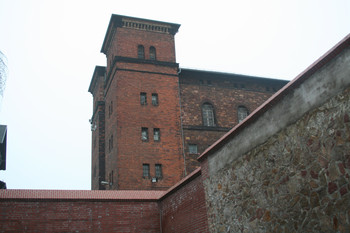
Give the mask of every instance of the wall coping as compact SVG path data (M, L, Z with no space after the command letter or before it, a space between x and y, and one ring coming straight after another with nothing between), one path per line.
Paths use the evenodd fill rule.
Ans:
M0 191L0 200L26 200L30 201L39 200L95 200L100 201L104 200L113 201L111 200L120 201L157 201L166 191L140 190L116 190L112 191L106 190L37 190L15 189L4 189Z
M219 150L227 143L233 138L246 128L256 122L263 114L283 100L285 96L289 94L299 87L303 83L311 76L335 58L350 46L350 33L348 35L327 52L312 64L295 78L273 95L259 107L256 109L247 117L240 123L234 127L228 132L213 144L209 147L198 157L198 161L202 162Z

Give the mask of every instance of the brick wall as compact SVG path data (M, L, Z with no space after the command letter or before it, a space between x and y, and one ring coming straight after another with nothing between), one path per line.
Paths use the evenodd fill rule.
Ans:
M105 178L111 185L105 187L108 189L119 189L123 190L138 189L159 189L164 190L170 187L183 178L184 168L180 122L180 113L177 70L178 64L175 63L175 53L174 34L159 30L158 26L171 27L171 24L118 16L111 16L125 20L132 20L132 23L124 27L119 22L114 26L114 30L109 38L110 44L105 52L107 56L107 72L104 97L106 104L106 131L105 135L106 151L106 171ZM158 177L157 182L151 182L151 177L155 177L155 165L161 165L162 171L162 177ZM148 128L148 140L142 141L141 136L141 128ZM148 164L150 168L150 174L147 178L143 176L143 164ZM148 103L143 106L140 102L140 93L146 93ZM138 45L144 46L144 58L138 58ZM154 129L160 129L160 141L154 141ZM152 46L156 49L156 59L152 60L149 53ZM158 94L158 105L154 106L152 102L152 94ZM107 109L113 109L112 113L107 113Z
M146 191L90 191L86 190L82 191L69 190L65 191L59 190L0 190L0 232L151 232L158 233L160 228L160 215L157 201L164 192L154 191L150 192Z
M184 140L186 156L186 169L189 174L199 166L197 159L198 155L188 153L188 144L196 144L198 148L198 154L200 154L233 127L238 124L238 118L237 110L239 106L245 106L251 114L252 112L278 90L287 83L286 81L269 79L240 75L222 73L182 69L180 75L180 86L181 106L182 122L184 130ZM203 126L202 105L207 102L214 107L215 123L214 127Z
M150 232L159 233L159 214L157 202L136 202L94 201L44 201L27 200L23 201L0 201L0 232Z
M172 232L176 233L181 232L197 232L199 233L208 232L207 213L205 202L205 196L200 170L197 169L181 184L175 187L171 190L166 195L161 198L160 207L162 221L161 224L162 232L170 233Z
M114 83L112 83L110 92L106 95L106 99L112 101L115 105L114 112L110 117L106 117L106 142L113 135L114 139L114 143L113 149L106 153L107 166L106 171L110 172L114 170L116 184L110 188L127 189L167 189L183 178L183 160L180 127L180 118L179 103L177 87L177 77L154 74L136 73L125 71L120 71ZM155 164L162 164L163 177L156 183L152 183L150 178L155 176ZM142 168L143 164L150 164L150 177L143 179ZM147 127L149 138L146 142L141 140L141 128ZM147 105L140 105L140 92L146 93L147 97ZM153 133L154 128L160 129L160 140L154 142ZM159 102L157 106L152 105L151 97L152 93L157 93Z

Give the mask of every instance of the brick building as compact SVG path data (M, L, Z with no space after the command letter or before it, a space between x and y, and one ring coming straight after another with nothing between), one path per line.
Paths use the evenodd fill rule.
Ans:
M92 190L0 190L0 232L147 232L151 233L218 232L350 232L350 65L350 34L328 52L260 106L242 122L237 125L202 153L198 159L201 166L167 190L112 190L108 191ZM97 107L104 108L101 102Z
M93 114L91 119L92 139L92 189L118 189L122 190L139 189L147 190L152 189L165 190L196 169L199 165L197 158L204 150L241 121L279 89L287 83L286 81L241 75L180 68L176 62L174 37L181 25L118 15L112 15L101 50L107 57L107 67L96 66L89 89L93 97Z

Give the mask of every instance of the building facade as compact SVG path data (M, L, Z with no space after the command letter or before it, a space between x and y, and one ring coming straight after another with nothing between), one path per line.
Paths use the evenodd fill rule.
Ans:
M175 55L175 35L181 25L118 15L112 15L101 50L107 57L107 67L96 66L88 91L93 95L93 115L91 119L92 141L92 190L112 189L127 190L133 189L150 190L165 190L176 183L199 166L197 158L208 147L246 117L286 83L286 81L241 75L180 68Z

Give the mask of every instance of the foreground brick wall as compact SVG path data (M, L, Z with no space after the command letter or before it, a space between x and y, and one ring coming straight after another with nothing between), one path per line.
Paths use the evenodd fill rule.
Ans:
M159 209L157 201L164 192L122 191L81 191L39 190L0 190L0 232L159 232L160 226L160 220Z
M157 202L141 202L89 201L26 201L16 201L0 202L0 232L159 232L159 215Z
M180 185L171 190L161 199L160 204L161 217L162 219L161 224L162 232L176 233L181 232L196 232L201 233L208 232L207 212L205 204L205 195L201 175L201 171L197 169Z

